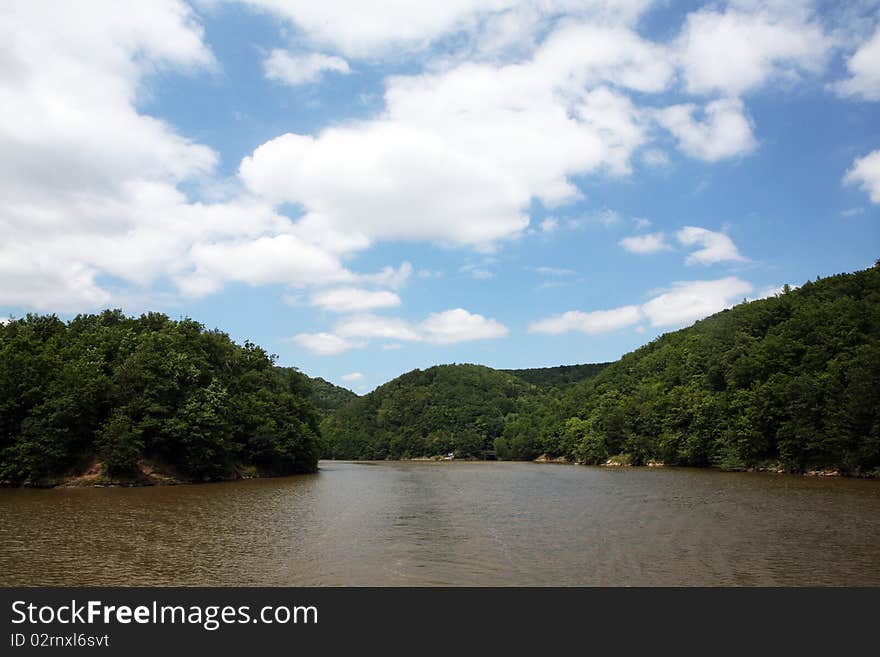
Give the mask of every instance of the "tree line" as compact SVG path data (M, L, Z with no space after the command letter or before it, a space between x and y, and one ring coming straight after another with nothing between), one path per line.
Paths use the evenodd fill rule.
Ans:
M880 263L867 270L818 279L763 300L746 302L659 338L610 364L504 371L476 365L445 365L409 372L362 396L274 363L275 359L250 341L238 346L226 334L189 319L173 320L156 312L128 318L119 310L79 316L66 323L53 315L29 315L0 325L0 483L41 484L80 472L97 461L107 479L136 481L146 465L156 462L185 480L207 480L262 474L314 472L318 458L383 459L434 457L452 452L458 457L530 460L542 455L590 464L614 463L639 465L657 461L670 465L713 466L728 469L836 470L851 475L880 475Z
M539 370L497 371L473 365L452 365L413 371L342 407L324 421L323 454L337 458L401 458L436 455L449 451L468 458L484 456L528 460L543 454L588 464L613 463L639 465L655 461L670 465L713 466L731 470L765 468L789 471L834 470L853 475L880 475L880 264L868 269L809 282L766 299L742 303L675 332L668 333L611 364Z
M145 460L158 462L185 480L212 480L252 474L283 474L315 471L319 454L319 418L313 402L309 379L294 369L275 367L274 358L253 343L235 344L224 332L210 331L191 319L174 320L154 312L130 319L115 309L96 314L80 315L66 323L53 315L30 315L0 325L0 482L38 484L83 471L92 460L99 459L105 477L115 480L135 480L141 477Z

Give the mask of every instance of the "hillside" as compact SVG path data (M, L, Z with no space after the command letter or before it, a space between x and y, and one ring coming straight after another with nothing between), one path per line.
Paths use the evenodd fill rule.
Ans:
M499 371L511 374L527 382L537 386L546 388L573 385L579 383L596 375L611 363L597 363L593 364L565 365L552 367L521 369L508 369Z
M513 459L532 459L542 454L592 464L611 462L637 465L655 461L670 465L713 466L729 469L763 468L796 472L828 470L855 475L878 474L880 456L880 265L867 270L818 280L770 298L742 304L659 338L613 363L527 370L497 370L471 365L448 365L410 372L345 406L324 423L324 456L339 458L391 458L432 456L455 450L457 456L494 456Z
M541 394L537 388L510 374L477 365L442 365L409 372L352 401L323 423L324 455L331 458L362 459L411 458L441 455L453 451L460 457L478 457L494 449L494 441L502 436L506 419Z
M319 377L307 377L312 391L312 399L318 412L323 416L327 416L332 414L345 405L358 397L357 394L346 388L334 384Z
M640 465L654 459L672 464L740 469L764 467L789 471L834 470L850 475L877 474L880 463L880 263L870 269L809 282L768 299L744 303L662 337L633 352L567 393L554 432L564 437L565 455L590 463L601 463L610 457Z
M295 370L277 368L264 350L248 342L239 347L220 331L209 331L193 320L173 321L157 312L134 318L109 310L97 315L80 315L66 324L54 316L32 315L0 325L0 483L51 485L83 475L82 483L214 480L262 474L284 474L314 471L317 466L319 425L307 378Z

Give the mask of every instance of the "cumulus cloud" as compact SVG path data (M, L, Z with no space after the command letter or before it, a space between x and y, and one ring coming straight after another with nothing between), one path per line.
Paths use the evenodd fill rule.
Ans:
M735 8L721 12L714 10L701 10L689 14L681 34L675 44L687 91L696 94L722 94L726 96L738 96L778 79L795 79L802 73L818 73L823 67L833 44L819 24L811 20L807 13L791 7L779 11L752 3L745 12Z
M613 309L588 312L570 311L533 322L529 327L529 332L556 335L567 332L577 331L592 335L620 330L647 321L652 327L659 328L681 327L731 306L751 292L754 286L734 276L717 280L677 282L642 305L630 305Z
M529 332L555 335L567 332L577 331L589 334L597 334L617 330L638 323L642 318L640 306L626 306L610 310L586 312L576 311L569 311L565 313L534 322L529 327Z
M322 332L320 333L302 333L295 335L292 339L294 342L315 354L323 356L338 355L352 349L359 348L366 346L364 342L353 341L331 333Z
M844 178L845 184L857 185L870 196L871 202L876 204L880 203L880 150L876 150L864 156L856 159Z
M712 162L746 155L755 149L757 143L753 135L751 122L745 114L744 105L739 99L730 98L718 100L708 103L702 111L702 120L695 119L694 114L699 110L695 104L680 104L657 111L655 115L657 122L677 139L679 148L686 154L694 158Z
M397 349L401 347L400 342L422 342L440 345L446 345L475 340L502 338L508 334L509 329L498 321L463 309L457 308L431 314L421 322L413 323L399 318L368 314L361 314L343 318L334 325L332 333L300 334L293 339L302 346L319 355L334 355L353 348L365 346L370 339L383 339L395 341L382 346L383 350Z
M358 2L350 0L324 0L320 2L303 2L296 0L243 0L248 4L261 10L267 10L291 22L308 42L338 50L352 57L373 57L390 56L402 52L423 50L442 38L457 34L475 34L480 51L494 52L521 47L524 42L530 42L536 31L546 27L548 19L560 16L588 19L605 24L632 24L651 5L650 0L448 0L442 2L416 3L405 0L387 0L379 4Z
M346 318L337 323L334 329L335 333L345 337L378 338L407 341L420 341L422 337L417 328L406 321L401 319L369 314L365 314Z
M311 305L320 307L332 312L343 313L362 312L382 308L395 307L401 304L400 296L392 292L382 290L376 291L350 287L341 287L314 292L310 298Z
M364 379L364 375L359 372L354 372L352 373L341 375L341 379L346 382L353 382L360 381Z
M460 308L431 314L419 324L412 324L402 319L371 315L362 315L344 319L335 326L334 331L340 335L348 337L373 338L381 338L404 341L425 341L438 344L447 344L482 339L503 337L508 333L508 329L497 321Z
M0 20L5 45L0 70L0 232L5 237L0 245L0 303L42 310L73 311L97 308L131 295L131 286L144 289L167 280L185 295L198 296L218 291L227 281L298 286L351 282L357 278L340 263L337 255L266 202L246 194L228 195L214 202L196 202L180 189L204 189L215 182L216 152L177 133L172 126L137 110L157 72L211 71L216 64L202 39L202 29L188 5L178 0L162 0L137 7L97 0L82 5L36 2L8 3Z
M736 277L729 277L717 280L680 282L673 284L671 288L642 305L642 311L652 327L672 327L685 325L729 307L742 300L754 288L751 284Z
M687 226L676 232L676 237L683 246L696 246L701 247L688 255L685 261L686 265L700 264L707 265L722 262L744 262L748 259L741 255L732 239L724 233L712 231L701 227Z
M650 254L665 250L670 250L672 247L667 243L663 231L649 234L639 235L624 238L619 241L619 245L629 252L637 254Z
M690 16L679 40L654 44L634 29L649 0L456 0L431 4L390 0L380 8L346 0L306 3L284 0L253 0L248 4L289 21L290 50L272 50L265 61L266 75L285 84L304 84L323 75L349 73L348 57L394 57L432 45L445 55L418 72L386 78L382 108L376 115L304 134L285 133L260 145L243 161L225 196L209 196L205 190L218 186L217 153L144 112L156 73L208 72L216 68L196 15L183 0L158 0L147 7L98 0L80 3L8 2L0 19L5 48L0 60L0 276L0 304L68 311L100 307L120 298L119 289L169 284L186 296L214 294L228 282L301 288L305 300L314 288L383 287L360 306L350 298L347 313L386 307L413 270L409 262L371 274L355 273L343 265L347 256L381 241L424 241L488 251L526 231L535 202L550 211L583 198L590 176L627 176L634 160L663 164L653 142L656 122L670 131L686 154L712 162L749 153L756 143L741 100L713 100L704 109L680 104L656 112L641 106L645 95L670 92L680 68L687 89L695 93L741 94L774 80L819 70L826 42L807 11L794 16L738 1L727 12L702 11ZM697 65L707 41L697 28L720 39L754 28L757 42L740 67L737 57L713 54L717 71ZM849 61L852 80L865 78L871 49ZM571 220L546 219L540 227L546 233L571 225ZM855 166L846 179L870 190L862 169ZM296 220L285 216L288 202L303 211ZM610 211L593 218L608 223L620 218Z
M390 78L386 84L384 112L372 119L329 128L314 136L288 133L264 143L241 162L240 177L250 191L276 204L295 203L305 209L299 228L327 248L342 252L383 240L418 240L488 249L497 242L519 236L529 224L529 208L536 199L549 208L581 198L571 176L593 173L624 175L631 170L631 156L648 138L641 112L621 90L658 91L669 85L673 71L661 48L647 42L628 29L575 25L553 32L527 62L515 64L465 63L440 72ZM349 243L333 244L341 234Z
M857 97L865 100L874 101L880 100L880 28L878 28L870 38L860 46L847 62L847 67L850 77L838 83L835 88L840 95Z
M290 86L298 86L317 82L326 72L334 72L340 74L350 74L349 64L342 58L319 53L311 53L300 55L293 55L284 49L274 49L264 63L264 73L268 79L277 81Z
M500 338L507 335L508 330L505 326L493 319L489 319L481 315L472 313L460 308L437 313L433 313L421 323L420 328L427 341L439 344L452 344L460 342L484 339Z
M130 201L144 197L160 204L175 192L174 184L211 172L217 155L208 147L191 142L166 123L136 112L135 102L149 74L156 71L206 69L214 62L201 40L201 31L186 4L173 0L130 6L98 0L80 5L57 3L31 2L6 3L0 24L5 50L0 67L0 232L5 236L0 247L0 271L4 272L0 303L47 309L67 310L104 304L110 296L99 281L104 259L123 275L137 280L139 263L150 269L150 260L165 260L153 251L161 248L160 217L140 214ZM129 244L137 231L152 233L153 240L142 244L131 265L123 264L124 255L133 251ZM116 246L109 254L95 253L99 246Z

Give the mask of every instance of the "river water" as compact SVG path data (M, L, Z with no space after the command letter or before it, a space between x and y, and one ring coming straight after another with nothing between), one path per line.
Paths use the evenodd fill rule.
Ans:
M549 464L488 462L321 462L319 474L212 484L126 489L0 489L0 585L542 585L880 585L880 482L686 469L611 469Z

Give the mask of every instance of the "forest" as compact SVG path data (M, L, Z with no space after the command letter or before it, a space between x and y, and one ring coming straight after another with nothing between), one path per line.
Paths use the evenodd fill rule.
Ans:
M712 466L730 470L763 469L793 472L834 471L847 475L876 476L880 473L880 264L867 270L810 281L766 299L742 303L675 332L666 334L609 365L501 371L470 365L443 366L410 372L345 405L323 423L323 455L336 458L407 458L455 452L456 456L531 460L540 455L588 464Z
M146 473L157 467L175 481L201 481L270 474L277 475L316 471L319 452L319 420L309 379L294 369L275 367L274 358L249 341L239 347L224 332L210 331L191 319L176 321L154 312L133 319L109 310L97 315L80 315L66 323L54 316L29 315L0 325L0 481L7 484L47 485L77 475L98 464L102 481L147 483Z
M226 334L189 319L173 320L156 312L128 318L119 310L78 316L66 323L53 315L29 315L0 324L0 483L46 485L98 467L104 482L142 482L148 470L162 467L179 480L196 481L316 471L318 458L353 459L435 458L452 452L456 458L532 460L540 456L585 464L710 466L730 470L763 469L792 472L831 471L857 476L880 476L880 263L867 270L810 281L769 298L743 303L656 339L615 362L521 370L499 370L472 364L441 365L407 373L362 396L289 367L277 367L274 357L249 341L237 346Z

